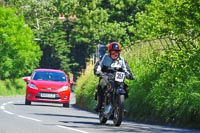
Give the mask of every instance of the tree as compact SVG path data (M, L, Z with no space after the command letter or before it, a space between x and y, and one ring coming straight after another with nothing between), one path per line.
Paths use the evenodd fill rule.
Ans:
M174 0L152 0L150 4L146 6L146 10L147 11L138 13L136 19L138 24L136 25L137 27L136 37L139 39L146 38L151 39L149 38L154 38L164 36L168 36L172 35L176 38L177 42L181 42L182 44L187 43L188 43L192 44L194 40L200 36L200 25L199 27L200 19L200 14L199 1L191 0L178 0L180 1Z
M67 8L66 0L61 0L57 1L51 0L49 1L31 0L30 1L22 2L18 6L19 12L23 12L26 22L31 28L33 31L36 38L39 38L38 44L40 45L42 52L43 50L43 55L40 62L40 67L44 68L48 68L61 69L67 72L67 73L70 72L69 66L70 64L70 58L68 55L70 51L70 45L67 40L64 23L65 20L59 20L59 14L65 13L65 8Z
M86 63L94 52L95 48L98 43L108 43L112 41L117 41L123 45L123 46L132 45L134 41L135 31L135 15L136 13L144 10L144 5L150 2L147 0L146 1L140 0L114 0L110 1L102 0L103 1L95 0L60 0L56 1L52 0L46 1L34 0L24 1L8 0L6 5L16 6L20 11L24 13L26 22L32 29L36 38L41 38L39 43L44 54L43 55L40 64L41 67L54 68L61 68L67 71L70 69L75 73L79 73L83 69L86 67ZM64 15L63 23L58 22L58 18L59 14ZM74 20L67 19L72 16L76 16Z
M35 43L34 38L34 36L32 30L25 24L24 19L22 15L17 15L15 9L7 8L0 7L0 69L1 71L0 75L0 79L12 78L16 78L25 75L23 74L31 73L31 72L34 68L38 67L40 59L42 53L39 46Z

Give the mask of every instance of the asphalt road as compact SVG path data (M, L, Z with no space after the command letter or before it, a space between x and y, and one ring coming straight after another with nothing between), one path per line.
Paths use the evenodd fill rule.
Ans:
M74 107L75 101L74 96L72 93L71 98L70 108L66 108L62 107L62 104L40 103L33 103L29 106L24 104L24 96L12 97L0 97L0 133L65 133L63 132L72 133L128 133L126 132L137 133L139 132L144 133L200 133L200 130L182 129L175 128L156 125L151 125L131 122L123 121L120 127L113 126L113 123L110 119L105 125L100 125L97 114L82 110Z

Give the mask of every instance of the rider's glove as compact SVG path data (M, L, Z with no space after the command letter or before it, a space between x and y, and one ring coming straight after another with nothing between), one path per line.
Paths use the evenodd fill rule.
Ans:
M135 78L132 74L128 73L125 74L125 75L127 79L132 80L136 79Z

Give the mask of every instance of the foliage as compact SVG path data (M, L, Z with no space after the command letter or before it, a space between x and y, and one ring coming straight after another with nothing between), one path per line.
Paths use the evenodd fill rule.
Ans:
M158 75L154 66L153 65L155 61L155 57L159 57L160 52L152 50L152 47L149 46L144 43L145 44L140 44L139 47L135 46L131 47L136 51L132 54L130 54L131 51L128 52L123 54L127 61L130 65L130 67L136 78L137 79L131 82L128 82L129 90L129 97L126 101L126 108L128 111L126 118L130 120L134 120L138 121L142 120L144 122L146 121L148 117L146 117L151 115L151 110L153 110L149 108L149 101L144 100L148 95L153 86L152 83L153 80L157 79ZM140 47L145 47L141 50Z
M27 24L33 31L36 38L40 38L39 44L44 54L39 65L43 67L66 69L66 71L71 70L77 77L85 67L86 71L78 77L76 89L75 89L77 101L77 105L87 109L91 111L95 103L94 97L95 87L99 79L93 75L93 66L86 67L90 57L95 51L96 44L101 43L107 43L111 41L118 41L125 47L131 48L131 50L127 50L122 54L128 61L132 70L136 76L137 80L133 81L126 81L129 86L129 97L126 101L126 108L129 110L127 118L131 120L146 122L166 124L174 124L180 126L199 128L200 113L199 100L199 76L199 63L200 61L199 56L200 14L199 1L191 0L109 0L111 1L103 0L73 0L45 1L33 0L25 1L7 0L2 6L17 7L19 14L23 13ZM15 64L23 65L27 64L18 60L13 64L18 47L13 43L15 42L14 35L7 44L10 47L0 47L6 53L1 52L0 60L5 65L3 69L1 64L1 69L5 76L11 75L10 69L19 67ZM145 43L141 43L139 46L133 45L135 41L146 39L158 38L160 37L168 37L179 46L181 45L180 49L173 47L166 51L161 52L148 47ZM65 17L62 21L58 20L58 15L63 13ZM5 38L5 31L0 31L0 37ZM30 71L35 64L27 66ZM154 42L153 47L161 48L159 47ZM1 19L0 19L1 24L5 22ZM16 32L8 32L9 35ZM17 59L24 57L20 55ZM2 15L7 19L6 15ZM6 55L9 55L8 59Z
M38 44L40 44L40 46L43 52L44 53L40 62L40 67L45 68L49 68L62 69L66 71L68 73L70 72L69 65L70 57L69 59L68 55L70 51L70 44L67 42L66 37L65 26L63 22L63 20L59 20L58 16L62 13L64 9L63 9L62 5L59 5L63 3L61 3L53 1L30 1L26 4L29 6L23 5L19 6L22 7L27 7L25 8L21 8L20 12L21 11L24 12L27 24L31 27L34 32L36 38L39 39Z
M77 18L72 27L72 39L70 43L74 46L71 47L71 52L70 56L79 64L78 69L77 66L73 66L72 69L75 72L85 68L86 64L92 53L94 53L96 45L100 43L108 43L112 41L116 41L120 42L124 46L129 45L133 42L135 14L140 11L145 9L143 4L145 4L149 2L131 0L127 1L128 0L114 0L110 1L102 0L104 1L92 0L94 1L86 0L81 0L78 5L75 11L76 11Z
M81 74L80 79L79 77L76 83L77 85L75 87L76 101L76 105L80 107L88 110L93 111L93 108L95 103L94 99L95 89L98 82L98 78L95 77L93 73L93 65L92 64L88 65L86 70L85 72Z
M37 0L23 1L9 0L5 2L5 6L18 7L19 12L23 12L27 23L32 29L36 38L41 38L39 43L44 54L40 63L40 67L55 68L60 68L70 72L70 70L78 76L79 72L86 67L86 63L90 57L95 51L96 44L101 43L108 43L111 41L118 41L124 46L132 45L135 40L142 39L153 38L163 36L170 36L182 45L186 42L191 42L189 48L199 36L199 2L191 0L182 0L178 1L172 0L160 0L162 1L154 0L111 0L113 1L84 0L80 1L76 0L42 1ZM59 14L63 14L65 18L64 20L59 22L58 18ZM70 17L74 17L74 19L69 19ZM183 46L187 48L188 46Z
M90 57L95 51L96 44L101 43L108 43L111 41L117 41L124 45L130 45L134 40L134 36L135 14L140 11L144 10L144 5L150 2L149 1L135 0L126 0L118 1L120 0L104 1L106 0L101 1L95 0L91 1L85 0L80 1L76 0L61 0L57 1L49 0L51 1L29 0L21 1L11 0L7 0L3 5L11 7L16 7L20 13L24 14L26 22L32 29L37 40L39 39L38 43L44 53L40 62L40 67L51 68L60 68L70 72L70 68L74 74L78 76L79 72L86 67L86 63ZM65 18L62 22L58 22L58 15L63 14ZM74 16L76 17L72 20L69 18Z
M147 47L140 49L142 44L140 44L140 47L134 46L130 47L136 52L132 53L132 50L126 50L122 54L127 61L128 61L131 68L136 77L136 81L125 81L129 86L129 97L126 101L126 109L128 110L127 119L142 122L146 122L158 124L173 125L194 128L199 128L198 122L200 118L199 109L199 98L200 94L199 89L200 84L199 79L200 75L199 70L199 65L200 59L199 52L200 54L199 48L194 48L189 51L186 50L178 51L175 49L159 52L152 49L145 44L142 45ZM78 100L78 106L93 111L92 108L95 103L94 97L95 87L97 83L98 78L93 75L91 66L86 69L86 73L79 78L77 83L76 92L77 93L76 97ZM93 99L90 98L93 96Z
M42 54L38 45L34 42L34 38L33 33L29 27L25 24L24 19L22 15L18 15L16 14L16 10L9 8L1 8L0 6L0 68L1 72L0 75L0 79L12 78L16 78L22 76L27 73L30 73L34 68L38 66L39 61Z
M174 47L176 49L171 49L168 51L163 52L159 54L154 50L146 52L142 52L146 47L139 47L141 52L137 54L138 47L134 46L134 52L130 54L130 51L125 55L130 63L131 68L135 74L137 79L135 82L127 82L130 88L129 91L130 96L126 103L126 107L129 111L127 117L128 119L138 121L182 126L187 127L199 128L199 100L199 65L199 24L199 5L198 1L192 1L194 0L187 1L183 0L179 1L170 0L164 1L153 0L145 6L145 11L136 13L135 23L136 22L136 28L132 28L135 39L149 39L157 37L168 36L175 40L177 45L183 45L178 50ZM109 7L112 11L112 6L116 6L116 10L115 14L110 15L110 10L106 10L109 15L108 21L112 22L111 16L114 16L118 14L118 9L123 9L118 6L123 4L122 0L120 4L116 0L111 2L107 2L105 7ZM88 82L84 82L84 86L96 86ZM81 101L87 101L87 97L82 97ZM86 95L84 93L88 88L82 87L84 88L82 95ZM85 107L87 108L91 108L91 102ZM123 22L119 17L118 23ZM82 81L82 77L80 77L78 82ZM131 38L126 38L126 42L128 40ZM78 94L77 98L79 98Z
M54 0L48 1L33 0L17 1L9 0L4 3L4 6L11 7L15 7L18 9L18 13L23 14L25 18L27 26L31 27L35 37L34 40L39 44L42 51L43 51L43 55L41 58L40 63L40 67L45 68L49 68L62 69L66 71L68 73L70 73L69 63L70 59L68 55L70 51L70 44L66 39L67 37L65 28L67 27L66 23L64 23L64 19L59 19L59 15L70 9L68 7L72 8L73 1L61 0L63 1L52 1Z
M136 27L137 27L136 37L139 38L153 38L163 36L171 36L182 43L189 42L187 41L192 41L198 37L199 37L200 29L199 22L200 18L200 14L199 1L189 0L178 0L180 1L172 0L152 0L150 4L146 5L146 10L143 12L139 12L136 16L137 23Z
M199 96L200 92L198 88L199 88L199 80L200 76L199 69L199 60L200 62L199 53L199 48L188 51L176 51L174 50L168 51L160 58L155 62L154 66L157 70L160 75L157 80L153 81L153 90L148 94L147 100L151 100L151 104L156 110L156 115L162 116L163 121L167 123L186 124L190 121L190 122L195 122L199 121L200 117L198 113L199 111L199 104L195 104L199 102Z
M26 83L20 78L18 79L11 79L13 80L8 79L4 80L0 80L0 87L1 85L0 90L0 96L9 96L24 95L25 93L26 88L25 90Z

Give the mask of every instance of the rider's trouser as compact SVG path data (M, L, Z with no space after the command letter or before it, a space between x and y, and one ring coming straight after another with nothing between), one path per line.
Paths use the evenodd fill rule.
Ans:
M108 81L106 79L102 78L99 80L99 83L96 88L97 90L97 100L98 106L97 104L98 108L101 108L104 98L104 90L107 86L108 85Z
M101 78L97 87L97 93L101 93L102 96L103 94L103 92L105 88L109 89L110 85L111 85L106 78ZM124 83L124 87L123 87L125 91L126 92L125 97L128 98L128 85Z
M105 86L106 88L109 83L107 79L101 78L99 82L99 86L100 86L102 90L103 88L104 90Z

